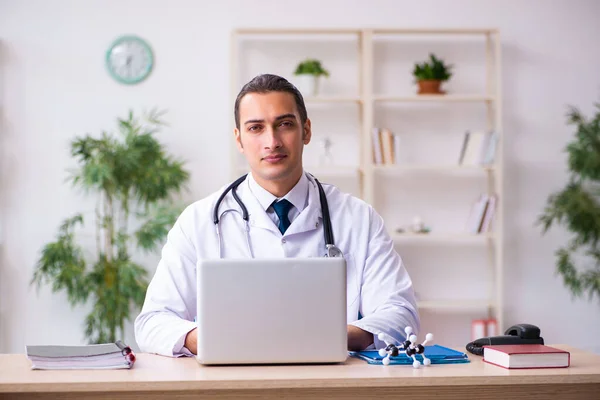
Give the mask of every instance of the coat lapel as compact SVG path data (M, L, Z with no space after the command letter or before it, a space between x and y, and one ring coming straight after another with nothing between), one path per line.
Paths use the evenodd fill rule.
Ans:
M317 186L313 179L309 176L308 203L304 209L292 222L290 226L285 233L286 236L289 235L302 233L321 228L322 222L322 214Z
M237 192L247 209L249 214L250 224L253 227L265 229L276 233L280 235L280 232L278 228L270 218L257 199L252 193L248 185L248 180L246 179L239 187ZM233 201L235 201L232 196L231 197Z

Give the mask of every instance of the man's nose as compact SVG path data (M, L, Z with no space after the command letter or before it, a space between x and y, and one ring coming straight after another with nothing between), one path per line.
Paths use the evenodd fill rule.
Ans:
M265 149L274 149L278 148L282 146L282 143L278 134L273 128L268 128L265 137L266 142L265 143Z

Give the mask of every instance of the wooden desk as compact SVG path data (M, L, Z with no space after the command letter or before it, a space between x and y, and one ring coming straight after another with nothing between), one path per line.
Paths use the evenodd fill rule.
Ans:
M202 367L192 358L176 359L140 353L134 368L130 370L68 371L34 371L30 369L30 363L23 354L0 355L0 399L44 399L48 398L59 399L149 399L173 397L188 399L223 398L261 399L276 398L316 398L339 399L370 398L422 399L426 398L475 399L510 399L515 398L538 399L600 399L600 356L586 353L568 346L555 346L571 351L571 367L562 369L508 370L481 362L480 357L470 355L472 362L468 364L436 365L415 369L410 366L374 366L350 357L346 363L337 365L252 366Z

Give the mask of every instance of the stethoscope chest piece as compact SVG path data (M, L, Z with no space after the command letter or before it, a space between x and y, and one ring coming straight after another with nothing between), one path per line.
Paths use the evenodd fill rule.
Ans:
M325 257L343 257L343 254L341 250L336 246L332 244L327 244L326 247L326 252Z

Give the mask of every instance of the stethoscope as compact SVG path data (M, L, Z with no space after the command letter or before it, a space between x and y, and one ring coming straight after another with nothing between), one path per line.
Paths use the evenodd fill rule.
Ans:
M220 218L218 212L219 207L228 192L231 191L232 195L242 211L242 217L245 222L246 230L246 237L248 249L252 258L254 258L250 237L250 230L249 215L246 207L238 195L236 189L246 178L247 173L229 185L223 192L218 199L213 210L213 218L219 243L219 258L222 258L222 254L223 242L220 225ZM315 182L318 188L321 208L323 216L323 224L326 252L324 257L343 257L343 254L339 248L334 245L334 241L330 216L329 209L325 193L323 187L315 177L311 175ZM221 217L229 211L235 211L239 213L237 210L231 209L224 212Z

